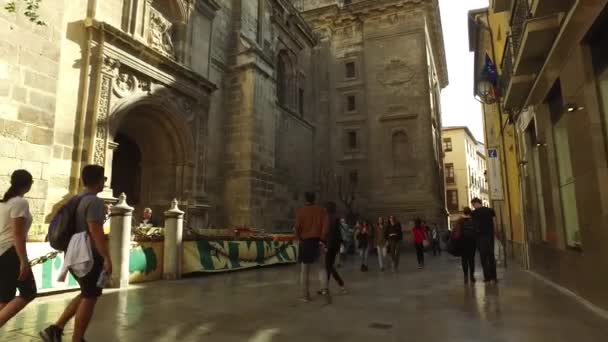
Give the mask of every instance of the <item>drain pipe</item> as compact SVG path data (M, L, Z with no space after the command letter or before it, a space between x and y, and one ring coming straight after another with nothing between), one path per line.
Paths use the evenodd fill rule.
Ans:
M87 8L87 15L83 22L84 27L86 31L86 45L82 60L82 70L81 75L82 93L80 111L79 125L77 135L77 144L73 154L76 154L72 169L72 174L70 188L70 193L77 193L79 188L80 172L83 162L83 152L85 141L85 135L88 103L90 87L90 77L89 77L91 57L93 30L93 21L95 17L97 4L97 0L89 0Z

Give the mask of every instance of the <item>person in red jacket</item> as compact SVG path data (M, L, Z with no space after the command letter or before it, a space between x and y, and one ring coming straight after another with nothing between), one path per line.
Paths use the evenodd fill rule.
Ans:
M428 240L428 234L422 222L419 218L415 220L415 225L412 229L412 234L414 245L415 245L418 264L418 268L421 269L424 267L424 242Z

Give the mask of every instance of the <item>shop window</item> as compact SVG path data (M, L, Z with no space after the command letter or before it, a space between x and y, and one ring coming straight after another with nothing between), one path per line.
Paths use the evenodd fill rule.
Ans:
M561 93L561 87L558 80L548 96L548 103L552 120L552 129L554 146L557 163L560 196L564 223L565 235L565 239L568 246L577 248L581 247L580 230L576 196L575 179L572 166L569 131L569 122L572 118L573 113L569 113L564 110L564 104Z
M603 122L605 143L608 149L608 47L608 6L600 16L594 25L590 41L590 46L592 53L593 63L598 90L598 94Z

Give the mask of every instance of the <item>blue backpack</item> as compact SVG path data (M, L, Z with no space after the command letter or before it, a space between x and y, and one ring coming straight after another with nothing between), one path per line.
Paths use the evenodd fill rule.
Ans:
M94 195L92 194L85 194L72 197L65 205L64 204L53 218L49 226L47 238L52 248L56 250L65 252L67 249L72 236L77 232L76 222L77 210L80 203L83 198L89 195Z

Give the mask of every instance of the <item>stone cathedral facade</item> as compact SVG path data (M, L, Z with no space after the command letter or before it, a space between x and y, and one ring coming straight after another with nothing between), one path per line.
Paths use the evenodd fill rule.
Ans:
M30 197L39 233L60 200L79 190L79 170L89 162L106 166L108 181L104 197L110 200L124 191L138 214L143 207L151 207L160 215L175 197L187 212L187 225L192 227L245 225L268 230L290 230L295 208L303 202L303 191L316 190L326 199L337 197L336 179L347 179L353 188L357 210L368 215L395 214L405 221L419 215L439 224L446 222L443 185L439 93L448 84L437 0L320 1L272 0L79 0L42 3L41 16L47 26L38 27L17 14L0 13L0 191L7 187L11 170L26 167L37 178ZM331 175L332 182L324 181L324 175Z

